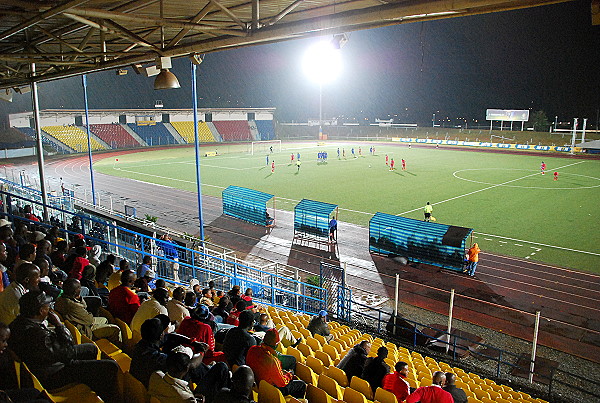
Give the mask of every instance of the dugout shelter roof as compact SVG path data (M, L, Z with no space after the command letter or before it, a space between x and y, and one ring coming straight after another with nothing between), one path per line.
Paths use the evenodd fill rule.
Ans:
M352 31L405 23L503 11L564 2L569 0L465 0L457 1L435 0L274 0L37 0L2 0L0 4L0 89L15 89L19 92L33 81L45 81L98 71L124 68L137 65L143 68L154 65L157 57L185 57L223 50L313 36L339 34ZM35 74L31 69L35 63Z

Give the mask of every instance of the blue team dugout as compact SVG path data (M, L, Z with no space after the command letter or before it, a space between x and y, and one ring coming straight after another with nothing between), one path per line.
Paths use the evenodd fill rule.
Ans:
M338 206L333 204L303 199L296 206L294 210L294 238L310 239L318 241L325 240L326 242L329 238L330 229L329 224L332 219L337 219L337 214Z
M433 265L452 270L463 271L465 267L465 255L468 248L467 239L472 235L473 229L416 220L378 212L372 218L369 223L369 248L371 252L405 257L410 261Z
M231 216L257 225L266 226L274 226L274 215L272 218L267 211L267 202L275 197L274 195L247 188L236 186L229 186L222 192L223 214ZM273 215L275 210L273 207Z

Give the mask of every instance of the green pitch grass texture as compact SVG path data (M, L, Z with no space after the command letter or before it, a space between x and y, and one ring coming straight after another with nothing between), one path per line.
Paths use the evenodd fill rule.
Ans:
M358 156L358 143L328 143L319 147L316 142L283 143L282 151L270 154L268 166L265 151L249 156L246 146L217 146L219 156L201 158L202 194L220 196L223 189L232 184L275 194L277 209L291 210L303 198L337 204L340 208L339 220L366 226L372 215L378 211L418 219L423 219L423 207L428 200L433 206L433 215L439 223L474 228L481 250L505 254L575 269L600 272L600 161L553 157L542 154L536 156L413 147L375 144L376 155L369 154L370 143L362 144L362 156ZM147 151L119 156L119 162L109 158L97 162L94 168L101 172L191 191L196 191L194 148L175 148L168 150ZM317 163L317 154L320 150L328 152L328 163ZM289 156L300 152L302 163L299 171ZM385 154L396 161L396 169L391 172L385 162ZM548 165L546 175L539 174L542 160ZM401 171L401 158L407 161L407 171ZM559 181L553 181L553 171L560 172ZM275 161L275 173L271 172L271 161ZM356 158L351 157L351 149L354 145ZM336 156L340 146L340 159Z

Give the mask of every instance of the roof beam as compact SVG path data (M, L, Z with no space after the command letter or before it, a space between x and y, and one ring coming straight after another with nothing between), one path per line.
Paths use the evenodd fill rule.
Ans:
M216 0L211 0L209 1L220 9L226 14L235 22L239 25L244 29L248 28L247 27L245 23L238 18L233 12Z
M192 23L197 24L211 11L212 4L209 2L188 22ZM171 39L167 46L168 48L177 45L183 37L189 33L192 30L188 28L183 28L176 36Z
M4 40L37 24L43 20L47 19L59 14L68 9L85 3L90 0L70 0L62 3L55 7L53 7L46 11L41 13L30 19L0 34L0 41Z

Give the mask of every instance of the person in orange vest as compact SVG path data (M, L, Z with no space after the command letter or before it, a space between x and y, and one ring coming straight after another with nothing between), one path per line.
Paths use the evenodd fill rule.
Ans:
M477 243L474 243L467 253L467 259L468 263L466 267L466 271L470 276L474 276L479 259L478 256L481 251Z

